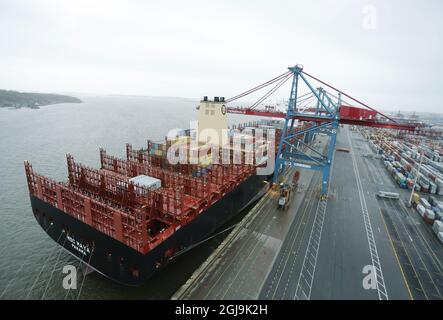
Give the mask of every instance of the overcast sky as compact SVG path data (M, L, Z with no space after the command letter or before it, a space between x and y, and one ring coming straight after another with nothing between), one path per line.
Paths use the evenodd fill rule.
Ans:
M299 63L304 65L305 70L382 110L442 111L443 98L441 76L443 72L443 4L441 0L417 1L360 1L356 0L278 1L182 1L45 0L0 0L0 88L23 91L42 92L79 92L105 94L127 94L188 97L197 99L204 95L232 96L285 71L288 66ZM280 90L277 97L287 98L288 90Z

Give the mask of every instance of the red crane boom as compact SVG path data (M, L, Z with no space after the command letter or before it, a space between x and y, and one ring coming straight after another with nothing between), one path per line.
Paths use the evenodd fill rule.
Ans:
M379 119L360 116L355 115L367 114L368 109L346 106L340 106L340 117L339 124L347 124L361 126L365 126L401 130L414 131L423 125L419 123L414 122L412 123L402 123ZM226 112L233 114L237 114L255 116L260 116L276 118L286 118L286 112L275 110L269 110L245 108L233 107L228 107ZM294 119L301 121L308 121L322 123L330 121L328 118L321 116L311 115L304 113L303 114L294 116ZM375 110L374 113L378 113Z
M358 100L329 84L303 71L300 71L305 75L328 87L342 95L350 99L356 103L365 107L363 108L341 104L339 108L339 124L345 124L402 130L413 132L423 127L422 123L407 121L409 122L400 122L378 111L366 104ZM231 102L261 89L272 84L275 84L273 88L267 92L264 96L251 106L246 108L238 107L227 107L227 112L233 114L238 114L256 116L260 116L276 118L285 118L288 114L284 111L280 111L274 108L257 109L257 106L279 88L291 77L291 73L286 72L268 81L245 92L226 100L226 102ZM307 121L321 123L331 121L331 118L324 115L321 109L311 108L304 108L303 112L294 115L293 118L300 121Z

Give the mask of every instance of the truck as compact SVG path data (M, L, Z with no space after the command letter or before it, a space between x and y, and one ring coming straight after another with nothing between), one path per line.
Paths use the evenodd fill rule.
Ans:
M381 198L386 198L398 200L399 198L399 194L397 193L382 191L378 191L377 196Z
M300 172L296 170L292 178L292 182L291 183L287 183L281 182L279 185L279 190L278 209L284 211L288 209L290 202L292 194L292 192L298 188L298 184L300 177Z
M283 183L281 183L280 186L280 190L278 204L278 209L284 211L285 211L288 209L292 193L292 188L290 185Z

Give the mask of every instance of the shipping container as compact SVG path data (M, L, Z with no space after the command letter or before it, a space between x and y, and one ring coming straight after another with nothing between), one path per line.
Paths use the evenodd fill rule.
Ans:
M434 221L433 226L432 228L435 234L438 234L439 232L443 232L443 222L439 221Z
M431 209L431 204L424 198L420 198L420 204L424 206L427 209Z
M424 215L423 217L424 221L428 224L433 224L433 223L435 219L435 214L431 209L427 209L429 210L426 210Z
M423 217L426 211L426 209L423 205L419 204L418 204L416 208L418 213Z

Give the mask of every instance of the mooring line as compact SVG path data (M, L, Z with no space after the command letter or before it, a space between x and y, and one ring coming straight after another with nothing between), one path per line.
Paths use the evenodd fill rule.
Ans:
M81 268L81 266L83 262L83 258L85 254L83 250L82 257L80 259L80 263L78 267L77 269L76 267L76 270ZM65 294L64 300L66 300L68 296L71 289L71 286L67 291L66 296Z
M28 255L20 267L15 274L13 278L11 278L7 285L0 296L0 300L2 298L7 291L10 286L16 279L19 275L25 264L28 262L29 258L34 257L37 253L33 255ZM45 232L46 234L53 225L52 221L51 223L47 229L46 228ZM39 244L44 241L46 241L46 239L42 240L37 244Z
M55 262L49 278L46 283L45 288L45 289L41 298L41 300L43 300L46 294L49 287L49 285L51 281L59 260L62 252L69 233L67 233L62 245L59 251L57 258Z
M39 273L32 285L27 294L25 299L29 299L28 298L32 291L35 285L38 281L46 266L50 259L54 254L56 251L57 247L54 247L54 248L49 256L48 256ZM66 231L62 230L56 242L57 246L60 240L60 239L64 233Z
M86 277L86 272L84 272L84 274L81 285L79 291L77 298L77 300L79 300L82 290L84 283L84 281ZM88 267L92 258L92 257L94 250L93 248L90 255L90 256L88 260L87 266L86 268Z

